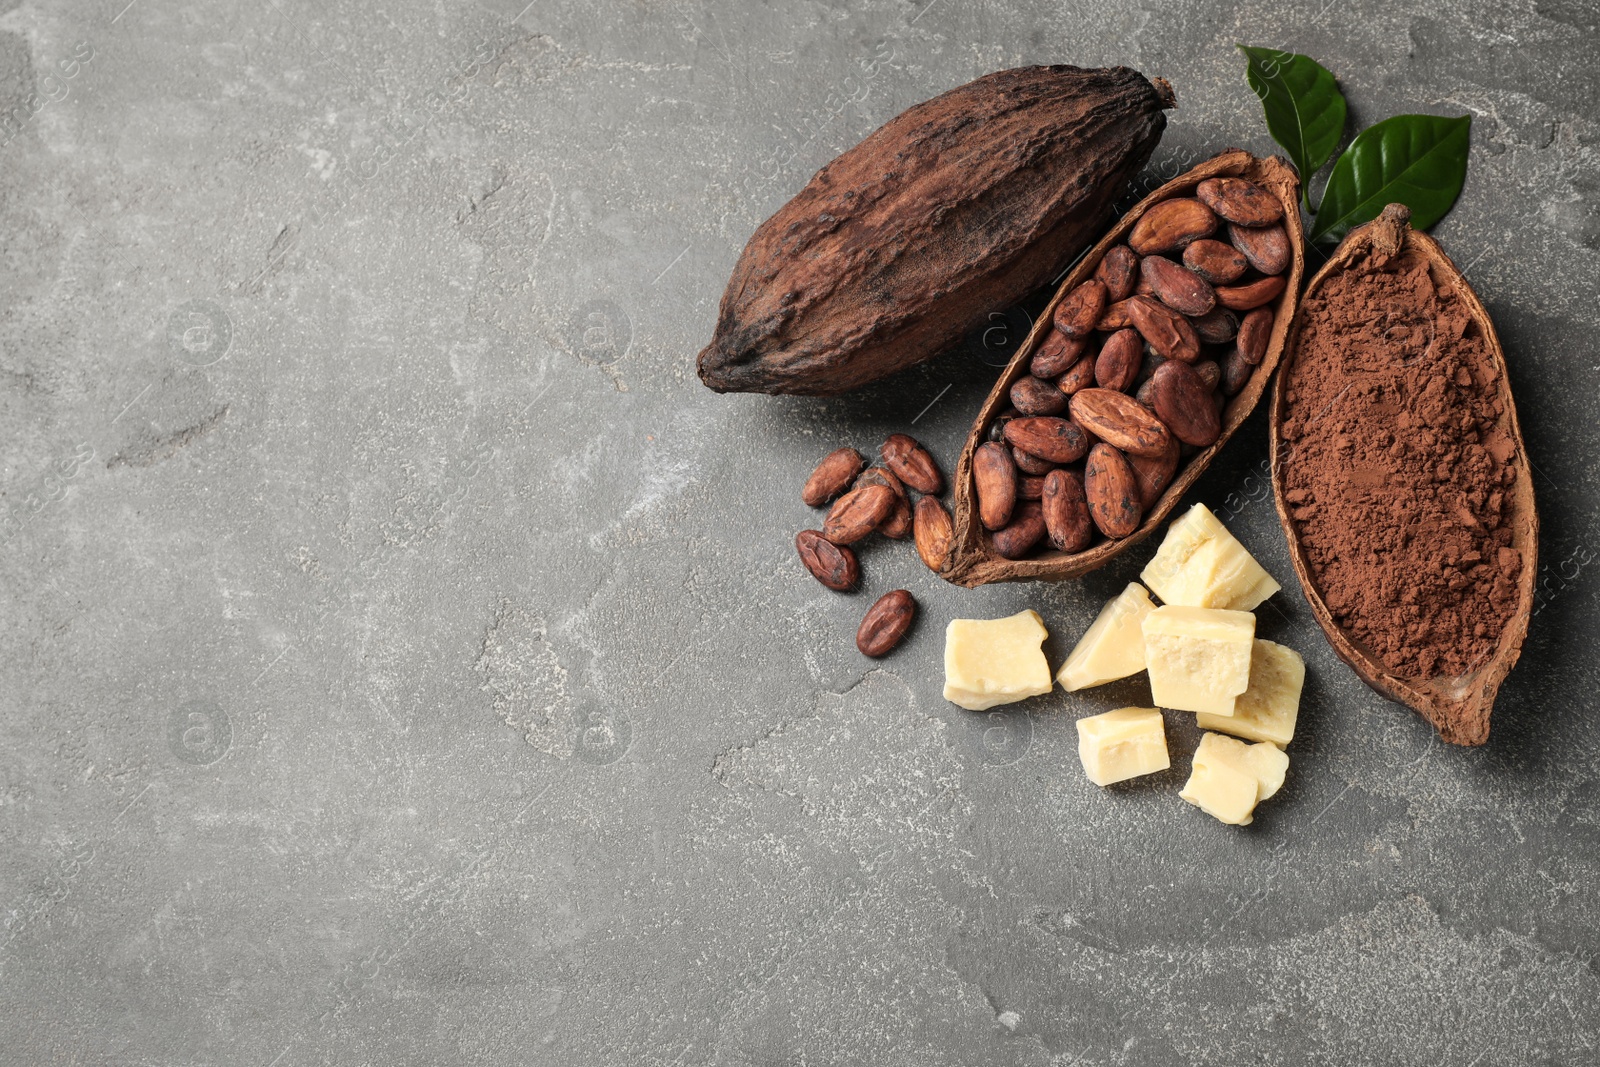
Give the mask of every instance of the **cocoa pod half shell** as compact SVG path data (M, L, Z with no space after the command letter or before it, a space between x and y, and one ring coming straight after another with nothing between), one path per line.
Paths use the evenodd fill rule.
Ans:
M1141 513L1136 529L1120 539L1098 541L1078 552L1064 552L1049 545L1025 559L1006 559L977 518L972 459L992 420L1007 407L1010 385L1028 371L1030 358L1051 327L1054 301L1040 313L1037 324L997 380L968 437L953 478L954 538L950 560L941 575L956 584L972 587L998 581L1071 579L1097 569L1163 527L1180 499L1244 421L1263 394L1278 361L1293 314L1303 269L1303 239L1297 202L1299 187L1293 169L1280 158L1259 159L1234 149L1218 155L1155 190L1125 215L1066 275L1057 288L1056 301L1095 274L1108 249L1126 242L1129 232L1153 205L1175 198L1193 198L1200 182L1217 177L1241 177L1270 193L1283 208L1282 224L1290 240L1292 260L1284 275L1231 288L1232 304L1218 291L1218 305L1236 312L1271 305L1274 319L1260 366L1252 368L1223 408L1217 440L1184 459L1174 439L1166 452L1147 461L1129 457L1136 481L1134 503ZM1183 238L1203 239L1198 222L1187 230L1170 226L1155 229L1178 229L1178 245L1188 244ZM1116 304L1109 306L1097 329L1106 330ZM1211 322L1233 323L1212 310ZM1204 216L1187 206L1181 210L1204 221ZM1172 215L1167 221L1184 222L1186 218ZM1132 324L1121 320L1118 329Z
M1128 180L1148 158L1165 128L1164 110L1176 105L1170 86L1127 68L1083 69L1064 65L999 70L909 109L817 172L805 188L756 230L736 264L721 303L715 335L697 359L701 381L714 390L834 396L935 356L987 319L988 312L1014 304L1047 281L1093 238Z

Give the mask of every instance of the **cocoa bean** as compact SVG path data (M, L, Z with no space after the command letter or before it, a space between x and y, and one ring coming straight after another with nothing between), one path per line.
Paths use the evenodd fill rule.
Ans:
M865 458L855 448L841 448L830 453L819 462L807 479L801 493L803 502L810 506L817 507L834 499L846 490L866 464Z
M1287 231L1281 225L1256 228L1241 226L1230 223L1228 227L1229 240L1244 256L1251 266L1264 275L1277 275L1285 271L1293 258Z
M1094 277L1106 287L1108 302L1121 301L1131 295L1137 282L1139 259L1138 255L1125 245L1115 245L1108 250L1095 270Z
M1056 329L1069 338L1088 338L1105 309L1107 302L1107 286L1092 277L1080 284L1063 298L1056 306L1053 318Z
M1096 330L1103 332L1110 332L1130 326L1132 321L1128 313L1128 298L1109 304L1096 325Z
M1129 389L1139 373L1143 357L1143 341L1137 331L1130 328L1118 331L1106 339L1096 360L1094 368L1094 380L1099 387L1125 392Z
M1048 536L1053 546L1063 552L1077 552L1087 547L1093 536L1094 526L1089 512L1083 477L1072 471L1058 470L1045 477L1041 499L1041 508Z
M1041 459L1056 463L1072 463L1082 458L1089 449L1089 440L1083 424L1060 418L1040 417L1013 420L1005 429L1006 441L1014 447ZM1085 389L1077 393L1076 397L1088 392L1108 392L1104 390Z
M1012 448L1012 455L1019 471L1026 475L1042 476L1056 467L1055 463L1030 454L1020 449Z
M990 74L909 109L819 171L804 188L757 229L733 271L719 311L715 335L698 360L701 379L714 390L836 395L932 357L985 321L991 309L1013 306L1042 285L1102 230L1111 206L1157 142L1166 121L1160 112L1174 103L1170 87L1125 68L1087 70L1064 66L1032 66Z
M877 532L892 539L901 540L911 533L912 512L909 495L899 478L886 467L872 467L865 471L856 479L853 489L875 484L886 486L896 494L896 502L888 517L879 526Z
M1147 256L1141 262L1141 278L1148 284L1153 295L1169 308L1185 315L1203 315L1215 305L1215 295L1211 285L1197 274L1181 265L1161 256Z
M1153 378L1149 378L1140 384L1135 394L1135 398L1139 403L1154 412L1153 402L1154 390Z
M1029 375L1023 375L1011 386L1009 397L1012 405L1025 417L1054 415L1064 409L1068 398L1054 384Z
M1271 309L1262 307L1250 311L1242 318L1237 337L1237 347L1241 358L1252 366L1259 365L1264 357L1270 337L1274 316Z
M1030 360L1030 371L1035 377L1047 379L1056 378L1080 360L1088 344L1088 338L1070 338L1056 330L1051 330Z
M1152 378L1154 410L1175 437L1184 443L1200 447L1211 445L1220 434L1221 428L1211 391L1191 366L1174 361L1161 367Z
M859 581L860 575L857 558L851 549L831 542L819 531L803 530L795 538L796 549L804 566L824 586L837 591L846 592L855 588Z
M1220 287L1216 289L1217 300L1223 307L1237 311L1247 311L1264 305L1282 293L1286 285L1285 279L1279 275L1257 279L1244 285L1229 287Z
M1222 362L1221 392L1225 396L1233 396L1241 391L1255 369L1235 346L1229 352Z
M994 532L992 536L994 546L999 555L1009 559L1019 559L1028 554L1046 534L1046 527L1041 508L1037 502L1029 501L1019 506L1016 514L1008 525Z
M1051 470L1043 475L1022 475L1018 481L1018 496L1020 500L1040 500L1043 494L1043 487L1050 473L1054 473L1059 469L1052 466Z
M1248 227L1265 227L1283 218L1283 207L1280 201L1259 186L1247 180L1233 177L1218 177L1203 181L1196 188L1196 196L1225 221Z
M1177 438L1172 437L1166 452L1161 457L1145 457L1130 455L1126 457L1134 473L1138 486L1142 511L1148 513L1171 482L1180 462L1181 445Z
M1156 352L1168 358L1191 362L1199 357L1199 336L1186 318L1152 298L1136 296L1128 300L1128 312L1133 325Z
M1202 360L1192 365L1193 370L1209 390L1214 390L1220 381L1221 375L1221 367L1215 360Z
M1102 441L1090 451L1085 470L1085 490L1088 509L1093 522L1106 536L1114 538L1126 537L1137 529L1142 513L1138 481L1126 457L1118 449Z
M1169 436L1168 428L1148 409L1126 394L1105 389L1094 388L1081 391L1071 399L1070 409L1073 420L1102 441L1129 453L1157 457L1166 450ZM1168 367L1170 362L1157 371L1157 376ZM1012 423L1011 430L1019 424Z
M916 612L916 602L908 590L897 589L883 595L870 608L860 624L856 637L857 647L862 654L874 658L883 657L893 650L903 639L913 623Z
M1216 307L1209 314L1192 319L1192 325L1201 341L1210 344L1226 343L1233 340L1239 329L1239 317L1225 307Z
M927 567L936 573L941 572L948 561L953 535L953 523L950 515L938 499L932 496L923 496L917 502L914 512L914 541L918 554Z
M851 490L836 500L823 523L822 535L833 543L842 545L855 543L870 534L890 516L897 498L891 489L883 485L867 485Z
M880 453L887 466L907 485L921 493L936 494L941 492L944 484L941 472L927 449L909 435L896 433L890 436L883 444Z
M985 443L975 451L972 463L974 484L978 500L980 520L986 529L998 530L1009 522L1016 503L1018 472L1010 451L1003 444ZM1008 430L1023 420L1009 424Z
M1209 238L1196 241L1185 247L1182 258L1185 266L1213 285L1226 285L1237 281L1247 270L1249 265L1244 255L1230 244Z
M1021 416L1014 408L1007 408L993 420L986 435L987 440L998 442L1003 440L1004 426L1012 420Z
M1056 380L1057 389L1065 395L1069 396L1094 382L1097 359L1093 356L1084 356Z
M1192 241L1209 236L1217 230L1218 219L1211 209L1198 200L1189 198L1173 198L1151 206L1135 224L1126 241L1133 251L1141 255L1161 254L1180 249Z

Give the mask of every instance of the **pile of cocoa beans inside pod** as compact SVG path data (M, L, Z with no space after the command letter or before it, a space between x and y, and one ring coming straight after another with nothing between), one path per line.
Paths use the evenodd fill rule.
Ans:
M913 536L919 556L935 573L943 567L953 537L952 517L937 497L945 488L945 479L929 451L908 434L892 434L880 448L881 465L871 466L860 452L847 446L830 453L819 462L802 488L802 502L815 508L831 504L820 529L803 530L795 537L796 548L805 569L828 589L853 593L860 583L862 573L853 546L875 533L899 541ZM901 589L882 595L867 612L856 635L861 653L874 658L888 654L904 638L914 619L917 603L908 591ZM921 495L913 507L912 490Z
M1102 538L1117 539L1131 534L1171 481L1183 457L1212 444L1220 434L1222 409L1249 380L1266 353L1275 315L1270 305L1284 290L1293 254L1279 199L1240 177L1217 177L1200 182L1193 197L1172 198L1151 206L1129 232L1126 243L1109 247L1092 275L1057 302L1050 331L1032 356L1029 371L1010 388L1011 407L994 418L972 460L980 520L1001 556L1017 560L1048 547L1074 554Z

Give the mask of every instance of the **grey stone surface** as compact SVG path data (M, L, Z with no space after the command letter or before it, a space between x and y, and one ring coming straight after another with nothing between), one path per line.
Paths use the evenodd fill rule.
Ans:
M166 0L24 0L0 14L0 425L4 426L0 648L0 1063L124 1065L479 1064L1589 1064L1599 1059L1600 725L1595 722L1597 268L1600 15L1591 0L1269 3L679 0L205 5ZM925 611L909 645L874 670L850 642L867 597L828 594L795 565L792 532L813 521L794 490L821 452L909 428L952 458L1012 329L838 402L711 395L692 374L728 271L749 233L821 164L903 108L989 70L1032 62L1125 63L1172 79L1181 100L1147 181L1231 145L1270 149L1234 41L1304 50L1341 75L1357 123L1408 110L1474 114L1471 174L1461 203L1436 231L1498 317L1539 478L1546 572L1534 631L1483 750L1445 748L1418 718L1368 692L1331 653L1292 586L1262 611L1262 632L1304 651L1311 671L1289 784L1247 831L1222 828L1175 797L1196 734L1175 722L1173 771L1102 793L1075 766L1075 716L1145 699L1140 681L975 717L939 699L943 622L1037 607L1058 659L1140 555L1077 583L964 591L941 585L899 544L865 551L868 591L910 587ZM1280 577L1290 570L1263 476L1265 431L1258 417L1196 489Z

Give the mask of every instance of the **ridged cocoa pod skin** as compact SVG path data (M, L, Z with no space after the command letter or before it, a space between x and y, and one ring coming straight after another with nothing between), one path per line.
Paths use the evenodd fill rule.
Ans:
M918 554L929 569L936 573L942 570L948 561L953 535L953 524L949 513L937 499L930 495L919 498L914 510L914 541Z
M756 230L735 267L722 301L714 337L697 359L701 380L713 390L834 396L928 359L948 348L998 308L1011 306L1045 283L1095 237L1129 178L1145 163L1166 125L1162 111L1175 105L1171 87L1123 67L1089 70L1065 66L1037 66L995 72L907 110L819 171L801 192Z
M869 657L879 658L888 654L901 642L913 623L916 612L916 602L909 590L899 589L885 594L869 608L858 629L856 640L859 652Z
M820 531L804 530L795 536L796 549L804 566L821 584L835 591L847 592L853 590L859 582L860 574L858 561L852 550L846 546L836 545L826 539Z

